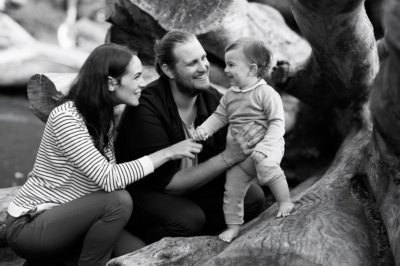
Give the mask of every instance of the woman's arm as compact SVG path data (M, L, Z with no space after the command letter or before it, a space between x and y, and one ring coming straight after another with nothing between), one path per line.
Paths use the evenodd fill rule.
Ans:
M197 143L191 139L187 139L171 146L158 151L153 153L147 156L152 160L155 169L167 162L171 160L181 159L187 157L192 159L196 157L194 156L199 153L202 149L202 145Z
M154 168L158 167L169 160L186 157L192 157L201 150L201 145L189 140L183 141L172 146L136 160L124 163L118 164L109 161L96 149L86 128L83 123L76 115L67 110L51 114L48 122L52 129L56 143L62 153L75 168L81 173L108 192L124 188L128 185L140 179L154 171Z

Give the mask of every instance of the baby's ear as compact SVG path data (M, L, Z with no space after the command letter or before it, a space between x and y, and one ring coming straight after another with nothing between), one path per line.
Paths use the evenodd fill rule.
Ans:
M249 74L252 76L257 76L258 68L258 66L254 63L250 65L250 70Z

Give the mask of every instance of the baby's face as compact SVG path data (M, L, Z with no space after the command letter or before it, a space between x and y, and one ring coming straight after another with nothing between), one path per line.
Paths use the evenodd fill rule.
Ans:
M230 50L225 53L225 60L226 66L224 70L225 74L227 75L230 80L231 85L239 87L240 89L244 89L251 86L253 81L249 74L251 65L243 53L242 48L238 48L236 49Z

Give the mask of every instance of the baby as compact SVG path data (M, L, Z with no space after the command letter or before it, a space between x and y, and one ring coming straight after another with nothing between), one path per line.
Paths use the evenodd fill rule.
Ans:
M284 217L290 214L294 207L290 197L288 185L284 174L280 166L281 161L284 154L284 135L285 129L283 105L279 94L261 78L268 70L271 64L271 53L262 41L251 38L240 38L225 48L225 59L226 67L224 71L229 78L232 86L221 99L220 104L215 112L201 125L197 128L193 136L194 141L205 140L222 127L228 123L233 136L248 122L255 121L268 129L264 139L255 146L251 155L242 162L227 170L224 199L224 212L227 229L219 235L220 239L229 242L237 236L243 223L243 199L253 179L257 176L261 185L268 185L279 205L278 217Z

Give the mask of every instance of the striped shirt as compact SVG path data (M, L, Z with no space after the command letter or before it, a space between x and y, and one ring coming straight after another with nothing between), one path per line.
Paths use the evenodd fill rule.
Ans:
M116 164L112 141L105 152L110 161L105 158L96 148L84 122L73 102L69 101L54 109L48 118L33 170L29 174L27 180L8 207L8 213L16 218L27 213L36 212L62 204L99 190L104 190L108 192L124 188L128 185L155 171L150 157L145 156L137 160L124 163Z

